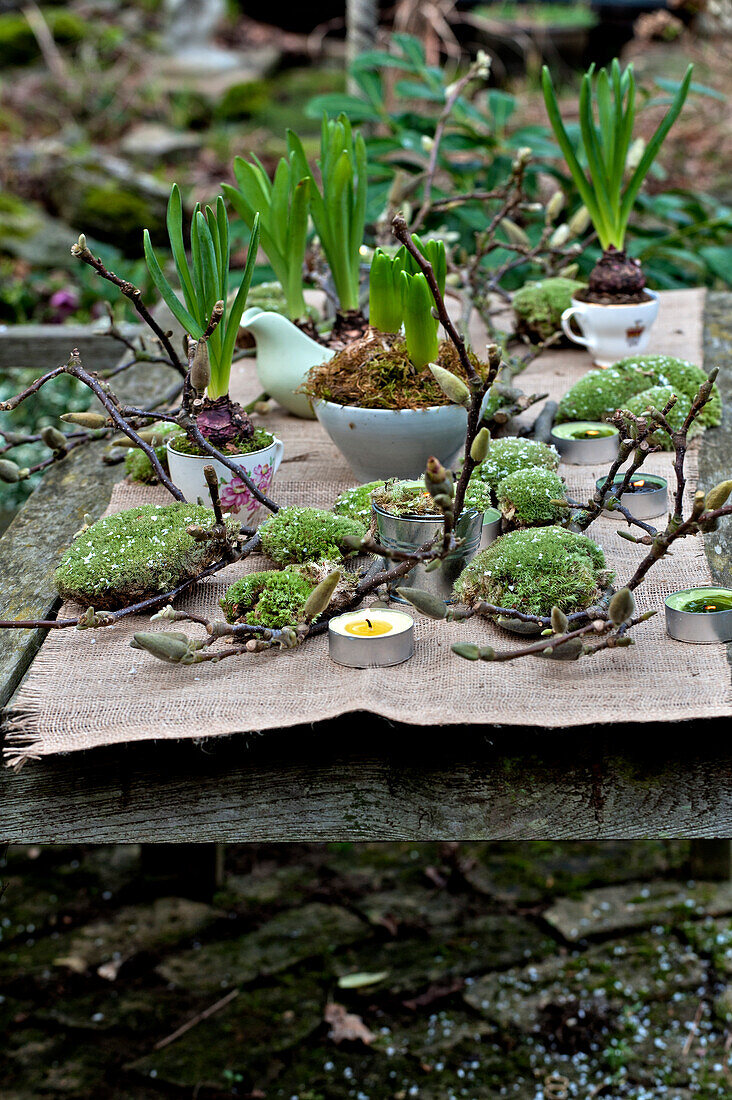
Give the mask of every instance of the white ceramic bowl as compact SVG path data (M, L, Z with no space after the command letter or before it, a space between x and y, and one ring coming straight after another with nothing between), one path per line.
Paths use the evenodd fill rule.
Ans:
M414 479L423 475L428 457L433 456L450 468L464 444L467 425L467 413L464 408L453 405L434 406L424 409L390 410L344 406L321 400L314 402L316 417L347 460L357 478L364 482L384 478Z

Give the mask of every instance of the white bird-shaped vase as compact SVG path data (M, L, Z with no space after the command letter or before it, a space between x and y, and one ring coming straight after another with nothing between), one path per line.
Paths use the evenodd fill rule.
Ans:
M297 417L314 419L314 414L309 397L295 391L305 382L309 369L332 358L334 354L332 350L314 341L284 316L276 312L262 311L256 306L244 311L241 322L242 327L251 332L255 338L257 355L257 374L264 391Z

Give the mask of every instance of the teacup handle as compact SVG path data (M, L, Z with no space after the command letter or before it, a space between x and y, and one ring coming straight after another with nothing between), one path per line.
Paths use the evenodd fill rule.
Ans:
M282 461L284 453L284 443L276 437L274 443L274 453L272 461L273 473L276 473Z
M588 346L589 341L583 336L575 331L572 327L570 322L572 317L576 315L580 317L584 315L584 311L579 306L571 306L565 309L561 316L561 325L565 334L571 341L584 346Z

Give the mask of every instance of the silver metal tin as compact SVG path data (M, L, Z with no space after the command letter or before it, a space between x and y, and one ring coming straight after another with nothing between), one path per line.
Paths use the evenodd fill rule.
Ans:
M418 564L395 583L395 587L415 587L429 592L446 601L450 599L455 580L480 549L482 534L484 513L466 509L457 521L455 528L455 535L463 540L462 544L444 559L439 569L428 572L423 564ZM419 516L413 517L395 516L372 503L376 522L377 540L387 548L404 552L413 552L442 533L443 521L441 517ZM389 568L393 563L384 559L383 568ZM398 602L406 602L391 592L392 598Z
M578 465L593 465L613 462L617 455L619 447L619 432L613 428L611 434L588 439L573 439L557 433L562 430L587 430L595 428L605 431L611 426L598 422L573 422L555 426L551 432L550 441L559 453L563 462Z
M502 517L498 509L489 508L483 514L483 519L482 532L480 544L480 549L483 550L499 537L501 530Z
M642 520L649 520L665 514L668 510L668 501L667 482L664 478L654 475L645 474L639 471L636 477L641 477L657 486L653 491L640 493L626 492L620 496L620 503L636 518ZM603 515L610 518L623 519L622 513L603 509ZM596 489L601 489L606 479L602 477L596 481ZM624 477L622 473L617 476L616 481L621 484Z
M689 643L703 644L732 641L732 610L709 613L687 611L671 606L669 602L679 597L703 597L707 594L711 597L721 593L732 597L732 590L715 587L701 587L678 591L666 597L665 606L666 630L671 638Z
M414 627L413 622L407 629L396 634L387 634L371 638L337 633L329 623L329 657L336 663L343 666L355 668L389 667L403 663L411 658L414 652Z

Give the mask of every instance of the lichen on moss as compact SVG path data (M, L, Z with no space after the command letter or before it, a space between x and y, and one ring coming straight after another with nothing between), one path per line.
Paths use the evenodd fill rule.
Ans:
M500 482L497 491L498 505L505 519L520 527L543 526L557 523L567 514L566 509L551 502L565 499L566 488L562 479L551 470L535 467L515 471Z
M679 398L685 397L690 403L707 377L703 369L688 361L662 355L627 357L610 368L590 370L560 400L556 418L557 422L581 420L599 420L609 418L618 408L627 408L631 399L657 386L670 386ZM721 400L716 385L710 399L699 417L701 426L713 426L721 422Z
M245 621L273 628L280 628L287 625L294 625L299 621L303 607L315 584L307 580L299 570L290 568L283 570L274 570L251 573L241 578L229 587L220 602L228 622Z
M612 579L612 573L607 571L603 550L589 538L556 526L523 529L503 535L475 557L458 578L454 591L456 597L469 605L481 601L531 614L548 615L554 605L567 613L581 610L593 604L600 597L602 588Z
M502 480L509 475L520 469L535 467L556 471L559 464L559 455L555 448L538 441L511 437L505 437L491 441L486 460L475 469L471 478L486 483L495 491Z
M324 559L340 560L352 552L343 548L343 540L349 536L364 537L367 526L356 520L316 508L298 507L285 507L267 519L259 528L263 551L268 558L279 565L316 561Z
M158 483L158 479L151 462L144 452L136 448L131 448L125 456L125 471L132 481L144 484L153 485ZM154 448L156 456L161 463L165 472L169 473L166 442ZM177 429L173 424L156 424L153 429L161 436L168 436Z
M201 506L176 503L167 506L143 505L102 518L76 539L64 554L54 576L60 596L100 609L114 609L171 589L189 578L196 576L218 556L218 549L208 541L196 541L186 531L191 526L211 527L214 523L213 511ZM235 520L227 520L227 527L232 536L237 535L239 526Z
M345 516L366 525L370 524L372 513L371 496L374 491L380 489L385 485L384 481L374 481L363 485L347 489L338 496L333 506L333 512L338 515Z
M536 341L546 340L561 328L561 314L571 306L572 298L585 285L575 280L559 276L526 284L514 293L512 304L517 320L517 329Z

